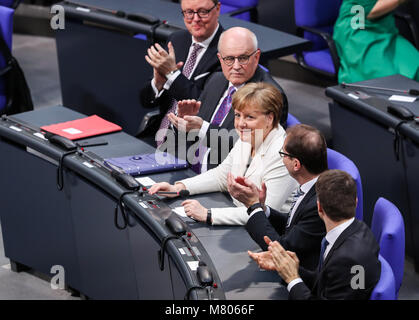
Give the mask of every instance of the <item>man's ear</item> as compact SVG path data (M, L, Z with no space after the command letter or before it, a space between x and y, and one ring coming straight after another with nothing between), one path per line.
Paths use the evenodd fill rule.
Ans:
M324 211L318 199L317 201L317 207L319 216L323 221Z

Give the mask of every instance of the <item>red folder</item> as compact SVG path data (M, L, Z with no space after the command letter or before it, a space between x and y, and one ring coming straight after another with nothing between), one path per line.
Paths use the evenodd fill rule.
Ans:
M122 130L121 127L111 122L105 120L96 115L88 117L71 121L55 124L45 126L41 127L42 130L62 136L72 140L74 140L94 136L103 134Z

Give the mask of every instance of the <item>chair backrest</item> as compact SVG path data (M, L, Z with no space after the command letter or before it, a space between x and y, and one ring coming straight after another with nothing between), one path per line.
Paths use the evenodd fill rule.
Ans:
M294 0L294 5L295 21L297 26L318 27L333 26L338 16L342 0Z
M248 7L257 7L259 0L220 0L221 4L221 8L220 13L222 14L231 12L241 8ZM252 21L250 12L246 12L233 16L236 18L243 19L241 20Z
M402 283L404 269L405 251L405 231L403 218L397 207L389 201L383 198L379 198L376 203L374 209L371 227L371 229L379 244L380 248L380 253L388 262L393 270L396 286L396 296Z
M0 6L0 30L1 34L0 35L5 41L10 50L12 48L12 44L13 22L13 18L14 10L7 7ZM0 114L6 103L7 99L5 95L5 85L4 76L0 78ZM6 66L6 61L4 56L0 52L0 70L3 70Z
M0 0L0 5L3 6L11 8L13 7L15 0Z
M354 163L348 158L342 154L329 148L327 149L328 167L330 169L338 169L346 172L350 174L356 182L358 202L356 210L356 218L359 220L363 220L363 195L361 177L358 169Z
M288 112L287 123L286 121L287 125L287 129L288 128L297 124L300 124L301 123L296 117L289 113Z
M323 31L332 34L334 25L338 16L342 0L294 0L294 6L295 22L297 26L301 26L312 27ZM326 42L319 36L308 32L304 32L304 38L311 41L313 44L310 51L325 49L327 46Z
M395 280L393 272L391 267L387 261L379 254L379 259L381 266L381 271L380 278L378 282L372 292L369 300L396 300L397 298L395 290Z

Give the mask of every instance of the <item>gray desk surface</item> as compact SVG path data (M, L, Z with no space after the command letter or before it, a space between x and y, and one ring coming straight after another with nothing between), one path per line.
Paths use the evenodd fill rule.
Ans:
M224 15L220 15L220 22L225 29L235 26L240 26L245 27L253 31L258 38L259 46L262 52L262 59L268 59L278 57L294 53L298 51L306 50L311 45L309 41L284 32L260 25ZM143 0L139 1L127 0L120 0L116 1L110 0L78 0L77 2L92 6L114 10L118 10L134 14L145 14L167 21L167 24L183 29L185 28L181 11L180 5L176 3L166 2L155 0Z
M389 101L389 97L393 95L406 95L406 94L387 91L382 91L371 89L357 88L343 88L340 86L335 86L326 89L326 95L337 101L343 103L353 110L378 122L393 128L401 121L387 112L387 106L391 104L398 105L402 105L411 110L414 115L419 116L419 99L412 103L407 102ZM415 89L419 91L419 83L415 81L400 75L394 75L392 76L384 77L356 83L362 85L387 88L403 90ZM406 135L414 141L419 143L419 124L412 121L404 125L400 128L400 132ZM364 100L360 99L357 100L348 96L348 93L358 91L368 94L372 97Z
M263 271L248 257L247 250L259 250L258 245L252 240L243 227L239 226L208 226L203 223L198 223L188 218L183 218L204 246L216 267L226 294L227 299L287 299L287 291L279 282L280 278L275 272ZM104 158L151 152L155 150L141 141L122 132L117 132L100 137L108 141L110 145L88 148L93 152ZM44 108L14 116L35 126L40 126L60 122L64 119L68 121L84 117L84 115L60 106ZM213 207L224 207L233 205L229 197L221 193L212 193L194 196L190 198L199 199L204 206ZM149 175L156 182L165 181L171 182L195 175L190 169ZM164 199L163 201L173 208L179 206L182 200L178 199ZM97 138L88 138L92 140Z

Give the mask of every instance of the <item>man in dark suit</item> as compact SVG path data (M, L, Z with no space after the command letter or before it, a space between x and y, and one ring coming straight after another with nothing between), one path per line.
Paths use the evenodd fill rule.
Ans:
M232 96L237 89L249 82L267 82L273 84L281 91L284 100L282 113L280 121L281 125L285 126L288 113L288 104L284 91L267 72L258 65L261 52L257 44L257 39L254 33L247 29L239 27L233 27L223 32L219 41L217 55L222 67L222 72L214 73L207 82L199 100L191 99L178 102L178 115L169 114L169 118L173 125L180 131L189 133L188 140L196 143L199 139L200 148L198 154L188 153L189 162L195 164L196 172L203 172L215 167L223 161L235 142L236 135L227 133L234 129L234 111L231 107ZM189 139L194 133L198 139ZM223 129L225 134L218 133Z
M150 47L145 58L153 68L153 79L145 85L140 94L141 103L146 108L160 108L160 115L152 119L138 137L143 138L152 135L154 141L154 135L159 128L167 130L170 123L167 119L167 113L177 109L174 101L191 98L198 98L203 88L204 84L212 73L220 69L219 61L216 56L219 37L223 30L222 26L218 22L221 5L218 0L181 0L181 7L185 25L187 29L173 33L168 40L167 50L161 47L158 43ZM162 143L160 138L158 144Z
M264 240L264 236L268 236L273 241L277 241L286 249L297 253L303 267L312 270L316 268L318 263L321 241L325 234L325 227L317 212L317 199L315 186L319 175L327 169L327 149L325 139L319 130L307 125L299 124L287 129L287 136L281 151L278 150L290 175L298 182L299 188L293 192L280 212L264 206L266 191L263 182L262 190L258 190L254 184L246 180L241 184L235 181L234 177L229 177L228 184L230 195L245 204L248 209L249 219L246 225L246 229L251 237L263 250L267 250L268 247Z
M351 176L345 172L338 170L329 170L320 175L316 185L316 190L318 198L318 212L326 227L327 233L323 241L320 253L318 270L308 271L299 266L298 256L293 252L287 251L277 242L271 242L268 237L264 238L269 245L269 251L261 254L249 252L250 256L257 261L262 268L276 270L287 284L290 299L358 299L365 300L369 299L372 291L379 280L381 271L380 264L378 259L379 247L371 230L361 221L355 219L355 212L357 203L355 182Z

